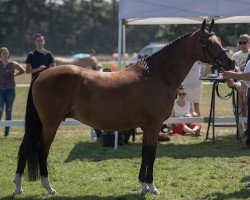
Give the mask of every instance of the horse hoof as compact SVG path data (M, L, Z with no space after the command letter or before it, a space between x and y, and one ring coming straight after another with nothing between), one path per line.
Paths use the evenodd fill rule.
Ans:
M148 187L143 187L139 192L140 194L144 194L151 191L149 189Z
M152 194L154 194L159 195L160 193L158 189L156 188L154 184L147 184L149 188L149 192Z
M148 191L152 194L154 194L159 195L160 193L158 189L156 189Z
M13 196L20 195L23 193L23 190L19 190L15 189L13 192Z
M57 193L54 189L50 191L49 194L50 195L57 195L55 194Z
M150 191L149 186L144 182L140 182L139 180L139 182L142 186L141 190L139 192L140 194L144 194Z

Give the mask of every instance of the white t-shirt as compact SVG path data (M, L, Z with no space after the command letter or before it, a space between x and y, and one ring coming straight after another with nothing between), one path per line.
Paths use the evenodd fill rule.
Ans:
M243 51L239 51L233 54L233 58L235 59L236 64L242 72L243 70L244 72L244 69L246 65L246 60L249 54L249 52L245 53L241 52Z
M250 72L250 61L249 59L244 70L244 73L246 73ZM247 88L250 87L250 81L241 80L241 82L245 84L247 87Z
M174 117L182 117L186 115L184 114L190 113L190 103L186 101L185 100L185 105L182 107L177 104L177 100L175 100L174 106L173 111L174 109Z

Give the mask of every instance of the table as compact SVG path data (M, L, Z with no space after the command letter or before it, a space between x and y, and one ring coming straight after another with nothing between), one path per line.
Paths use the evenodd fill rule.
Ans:
M212 137L214 143L215 139L215 128L216 126L220 126L224 127L228 126L228 124L224 124L216 125L215 122L215 98L216 94L221 98L228 98L226 99L232 98L232 103L234 111L236 123L236 133L237 139L239 138L238 123L239 123L238 108L238 98L237 91L233 88L232 87L232 92L224 97L219 96L218 90L217 89L219 84L221 83L225 83L226 81L226 79L224 79L220 76L216 77L204 77L199 80L209 81L213 82L212 90L212 94L210 106L210 112L209 117L207 130L206 135L206 141L208 138L209 134L210 126L212 126ZM232 126L231 124L230 126Z

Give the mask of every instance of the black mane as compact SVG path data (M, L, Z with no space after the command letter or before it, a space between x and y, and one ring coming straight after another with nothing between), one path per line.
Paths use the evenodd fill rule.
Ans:
M156 56L161 53L166 51L170 48L177 43L182 41L184 39L192 34L191 32L186 34L182 36L181 36L175 40L170 42L170 43L165 46L151 55L144 59L144 60L149 61L147 60L153 57Z

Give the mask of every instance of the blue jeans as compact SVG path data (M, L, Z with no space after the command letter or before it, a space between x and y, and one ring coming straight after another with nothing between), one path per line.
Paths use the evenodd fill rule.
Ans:
M6 120L11 120L12 118L12 109L14 101L16 95L15 88L10 88L12 89L6 89L0 90L0 120L2 119L2 115L4 110L4 106L5 106L6 116ZM9 133L9 131L10 127L5 127L5 135L6 137Z

